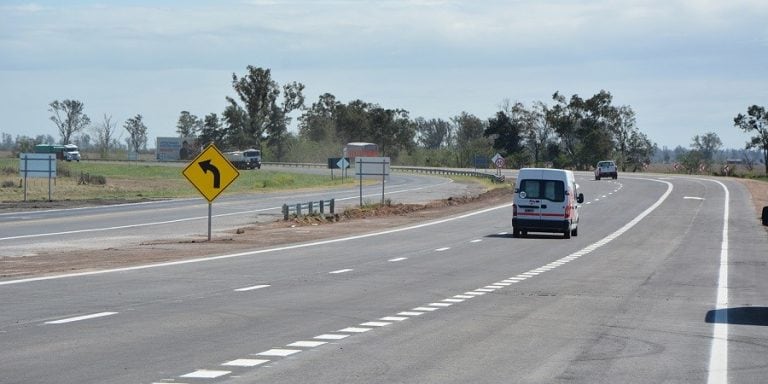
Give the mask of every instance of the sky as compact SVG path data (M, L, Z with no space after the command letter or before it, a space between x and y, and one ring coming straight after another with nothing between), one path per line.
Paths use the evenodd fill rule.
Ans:
M26 136L49 135L60 139L48 108L51 101L69 99L81 100L93 124L101 124L107 115L121 127L127 119L141 113L149 130L150 148L157 136L176 136L176 126L181 110L200 116L224 111L227 96L235 96L231 86L232 74L244 75L248 65L270 69L278 84L296 81L304 84L307 107L326 92L345 103L358 99L384 107L406 109L412 117L449 119L466 111L485 120L494 115L505 100L531 105L538 100L552 106L554 92L588 98L604 89L612 94L614 106L628 105L636 112L637 127L661 148L689 147L694 136L714 132L721 138L724 148L742 149L751 136L733 126L733 118L753 104L768 106L768 1L760 0L476 0L362 0L86 1L0 1L0 132Z

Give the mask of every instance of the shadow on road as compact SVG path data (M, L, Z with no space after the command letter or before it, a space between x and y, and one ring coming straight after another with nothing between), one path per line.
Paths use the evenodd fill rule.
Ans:
M768 307L740 307L736 308L728 308L708 311L704 320L708 323L723 323L741 325L747 325L768 326Z

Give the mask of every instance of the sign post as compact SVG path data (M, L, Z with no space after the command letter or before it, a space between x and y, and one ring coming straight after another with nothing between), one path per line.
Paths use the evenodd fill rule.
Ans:
M496 153L496 154L492 159L497 168L497 176L501 176L501 170L505 165L505 158L503 157L498 153Z
M382 176L382 205L384 202L385 190L384 188L386 179L387 179L390 173L390 164L391 162L389 157L359 157L355 159L357 166L356 172L359 176L360 182L360 206L362 207L363 204L362 199L362 182L363 176Z
M213 144L211 144L189 163L182 172L187 179L201 194L208 202L208 242L211 238L212 202L239 176L239 172Z

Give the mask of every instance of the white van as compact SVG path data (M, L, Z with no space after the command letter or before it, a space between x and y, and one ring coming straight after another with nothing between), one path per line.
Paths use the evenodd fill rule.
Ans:
M559 169L537 168L524 168L519 171L515 185L512 225L514 237L526 236L528 232L539 232L562 233L566 239L578 235L579 208L584 199L584 195L578 192L578 188L572 171Z

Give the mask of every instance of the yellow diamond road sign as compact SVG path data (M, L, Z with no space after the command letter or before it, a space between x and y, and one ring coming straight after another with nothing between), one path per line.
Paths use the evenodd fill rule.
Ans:
M234 181L239 176L239 172L212 143L204 150L184 169L183 174L210 203Z

